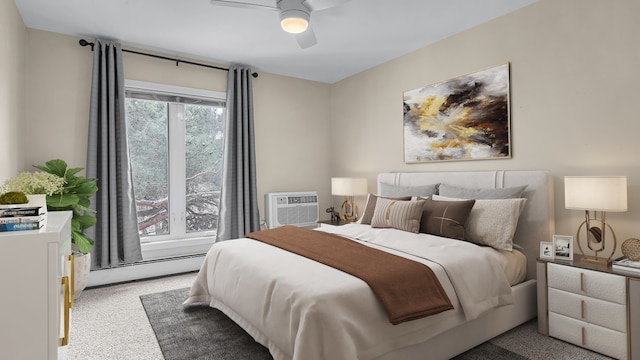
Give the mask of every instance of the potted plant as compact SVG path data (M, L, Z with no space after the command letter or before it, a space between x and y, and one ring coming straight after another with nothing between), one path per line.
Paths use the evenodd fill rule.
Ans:
M94 244L93 240L87 237L84 231L96 224L95 210L90 208L90 200L98 190L95 179L77 175L84 168L67 168L67 163L59 159L46 161L44 166L35 164L34 167L46 173L55 175L64 179L64 184L61 191L48 195L46 199L48 211L61 211L70 210L74 213L71 221L72 233L72 243L74 254L75 285L74 286L76 298L86 286L90 268L90 252Z
M86 285L90 267L90 254L94 241L86 236L84 230L96 224L95 210L90 209L90 198L97 192L98 188L95 184L96 179L76 175L84 168L67 168L67 162L57 159L48 161L43 165L33 165L40 171L32 172L24 172L6 181L0 189L0 193L11 191L18 191L28 195L42 194L46 196L46 206L49 211L63 211L68 210L73 212L71 223L72 239L72 245L75 263L75 295L79 295Z
M84 230L96 224L95 210L90 209L90 198L97 192L98 188L95 184L96 179L75 175L84 169L82 168L67 168L67 163L59 159L55 159L46 162L44 166L40 165L33 166L45 173L52 174L65 180L61 190L49 195L48 193L46 201L48 210L53 211L62 211L69 210L73 211L72 226L72 242L75 246L75 250L81 253L86 254L90 252L94 244L93 240L89 238L85 235Z

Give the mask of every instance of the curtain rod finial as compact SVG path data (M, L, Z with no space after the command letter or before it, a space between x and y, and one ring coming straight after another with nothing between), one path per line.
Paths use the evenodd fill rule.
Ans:
M80 45L84 47L88 45L91 46L91 49L93 52L94 48L94 43L89 42L84 39L80 39L79 42Z

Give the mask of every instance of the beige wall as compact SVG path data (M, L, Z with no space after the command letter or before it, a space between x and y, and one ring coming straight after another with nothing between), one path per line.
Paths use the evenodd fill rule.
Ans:
M22 164L22 153L24 149L18 138L21 131L21 124L25 117L24 112L24 82L25 68L24 63L25 57L26 29L13 1L0 1L0 155L0 184L18 172Z
M628 175L629 212L609 215L608 219L617 231L619 241L631 237L640 237L640 163L637 158L640 152L637 86L640 81L640 47L636 36L640 33L640 24L634 16L640 13L640 3L636 0L621 0L610 2L595 0L542 0L533 5L332 85L332 148L342 150L351 156L332 157L332 175L362 175L368 177L370 187L375 189L375 174L381 171L444 171L500 169L547 169L553 173L556 199L556 233L573 235L584 215L579 212L564 209L563 176L568 175ZM512 159L410 164L403 163L402 92L508 62L511 64L511 89Z
M329 182L331 157L330 148L330 131L329 114L330 86L327 84L264 73L254 80L254 94L258 184L259 202L263 201L263 194L269 192L294 191L318 191L322 216L326 207L330 206L331 199Z
M28 131L21 141L39 145L28 147L24 154L24 170L34 170L31 165L44 164L47 160L59 158L64 160L72 167L85 167L91 75L92 55L88 49L80 47L76 38L38 30L28 29L27 36L27 58L26 95L27 103L25 124Z
M535 4L332 85L318 83L263 73L254 82L254 96L260 202L264 192L290 190L319 190L322 210L329 204L339 205L340 200L330 196L329 181L330 176L367 176L372 192L375 188L375 174L381 171L434 171L508 169L549 169L555 177L557 233L572 234L580 221L581 213L563 209L563 175L622 174L629 178L629 212L609 215L620 240L640 236L636 221L640 216L640 169L636 156L640 151L640 126L635 109L635 84L640 83L640 50L636 39L640 26L632 17L640 12L640 3L634 0L607 2L596 0L542 0ZM84 166L91 62L91 51L77 45L78 38L34 30L25 30L12 2L2 2L0 9L2 36L7 38L8 51L0 51L0 102L0 126L12 134L0 133L0 150L13 155L0 159L0 179L54 157L66 158L74 166ZM511 63L512 159L418 164L403 164L402 113L402 92L432 83L506 63ZM127 54L125 60L127 78L223 91L226 73ZM15 136L21 121L29 131L23 136ZM25 78L25 97L16 96L21 90L21 77ZM24 98L28 104L23 112L20 104Z
M328 179L330 175L329 152L329 107L330 85L263 73L253 80L259 202L262 210L263 193L273 191L319 190L324 207L330 201ZM36 143L40 146L26 148L23 166L27 171L32 164L40 164L52 158L63 158L73 167L85 167L92 60L90 48L78 46L79 38L43 31L29 29L27 43L28 73L26 83L29 105L27 109L27 128L38 130L30 132L25 142ZM185 64L176 66L174 62L132 54L124 53L125 78L135 80L225 92L227 72Z

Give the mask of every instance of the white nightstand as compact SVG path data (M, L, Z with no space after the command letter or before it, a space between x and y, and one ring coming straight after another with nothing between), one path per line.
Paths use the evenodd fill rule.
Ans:
M585 260L579 255L575 255L574 261L548 261L539 259L537 267L538 295L538 314L539 332L618 359L640 359L640 276L621 274L613 272L610 266Z

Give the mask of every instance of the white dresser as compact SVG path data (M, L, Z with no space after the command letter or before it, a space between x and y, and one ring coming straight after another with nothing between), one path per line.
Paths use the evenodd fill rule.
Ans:
M0 232L0 273L3 289L0 299L0 351L2 359L65 359L68 340L68 333L72 300L72 291L71 224L72 212L48 212L46 226L40 230L8 232Z
M538 261L538 312L539 332L617 359L640 359L639 329L640 323L636 309L640 306L640 278L628 275L614 273L607 265L585 261L578 254L573 262L554 262Z

